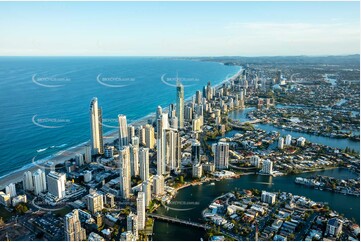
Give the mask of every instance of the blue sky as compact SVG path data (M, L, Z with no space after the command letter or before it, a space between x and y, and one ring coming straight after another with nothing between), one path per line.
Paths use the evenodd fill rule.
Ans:
M353 54L360 53L360 9L359 2L0 2L0 56L15 55L56 55L65 56L69 55L136 56L205 56L238 55L249 56Z

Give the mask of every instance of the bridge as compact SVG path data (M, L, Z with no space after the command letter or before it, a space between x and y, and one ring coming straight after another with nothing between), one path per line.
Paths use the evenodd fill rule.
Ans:
M147 212L147 216L152 218L168 222L176 223L194 227L201 228L207 230L207 229L211 229L211 226L207 225L208 224L203 224L195 222L184 220L177 218L167 216L163 215L148 213Z

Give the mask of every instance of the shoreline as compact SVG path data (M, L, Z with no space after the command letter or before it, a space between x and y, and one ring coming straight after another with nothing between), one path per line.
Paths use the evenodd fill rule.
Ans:
M242 174L236 174L236 176L234 177L218 178L214 177L205 179L207 180L195 182L190 182L179 187L173 189L175 189L177 193L178 191L191 186L202 185L203 185L208 182L215 181L229 180L234 179L239 179L241 176L258 175L260 174L249 173L246 173ZM323 168L317 169L313 171L306 171L298 173L292 174L286 174L282 176L291 176L295 175L308 173L315 172L319 172L327 170L340 169L344 169L344 167L325 167L327 168ZM172 200L174 197L171 199Z
M31 163L27 164L20 168L14 171L4 175L0 177L0 190L4 189L8 184L13 183L17 183L22 182L23 178L23 173L27 171L33 172L42 167L41 165L48 161L54 162L54 166L63 163L68 160L72 158L78 153L84 154L85 145L89 144L90 140L84 142L77 144L64 150L59 151L54 154L48 156L44 158L38 160L34 160L36 156L32 158L33 160ZM129 125L137 126L146 124L149 119L154 119L155 115L155 112L152 112L128 124ZM118 130L111 130L103 134L104 144L112 142L117 139ZM217 89L221 87L225 83L231 80L240 75L243 68L241 65L240 68L235 74L230 77L226 76L221 82L214 85L213 87ZM190 103L195 94L185 99L185 104ZM162 107L163 110L167 110L169 107Z

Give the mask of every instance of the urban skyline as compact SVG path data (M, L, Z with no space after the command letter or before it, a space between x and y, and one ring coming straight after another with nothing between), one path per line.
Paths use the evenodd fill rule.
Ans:
M360 2L41 2L0 2L0 70L1 148L3 153L0 170L0 241L282 241L360 241Z

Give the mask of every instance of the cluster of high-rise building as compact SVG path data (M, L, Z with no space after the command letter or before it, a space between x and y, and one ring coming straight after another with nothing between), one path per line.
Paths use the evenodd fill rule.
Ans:
M146 210L150 205L153 197L161 199L165 192L165 177L171 174L176 174L181 171L182 155L182 137L188 130L192 140L190 158L193 178L201 178L204 172L212 172L216 169L218 170L227 169L229 164L229 144L225 142L219 142L213 145L214 162L202 162L201 149L198 135L202 131L204 112L208 112L218 125L222 125L221 113L235 107L244 107L244 101L246 93L246 87L241 88L239 94L225 101L220 97L228 95L227 88L215 89L209 83L203 88L203 92L197 91L191 102L185 103L184 86L177 80L175 104L170 104L167 111L163 110L160 106L156 109L155 122L137 126L128 125L126 114L118 114L118 140L112 145L104 144L103 135L102 110L96 97L92 99L90 105L90 119L91 137L90 144L85 147L85 155L79 154L75 156L75 163L79 167L87 163L99 161L99 157L114 160L114 164L119 172L119 194L122 200L128 200L136 196L136 211L130 213L127 217L127 229L119 235L121 240L135 240L139 238L139 231L145 230L146 222ZM36 195L47 192L53 198L60 200L66 196L66 174L55 172L54 169L44 171L40 169L31 174L30 170L24 174L24 190L31 191ZM107 206L114 207L114 196L91 189L89 193L85 198L87 209L97 220L101 218L103 209ZM80 217L85 216L86 212L76 209L65 216L65 234L67 240L82 240L86 239L85 229L81 226ZM156 150L156 175L150 175L150 154ZM90 183L93 179L92 171L86 170L83 173L85 183ZM141 182L136 189L132 188L132 181L133 177L139 177ZM215 97L220 99L220 110L213 108ZM88 239L94 240L98 237L93 233ZM241 85L246 85L248 81L243 79ZM11 197L13 192L9 192Z
M44 169L38 169L34 172L28 171L24 172L23 179L23 187L25 191L31 192L35 195L38 195L42 193L47 195L55 200L60 200L65 197L66 193L65 194L66 174L64 173L59 173L52 170Z

